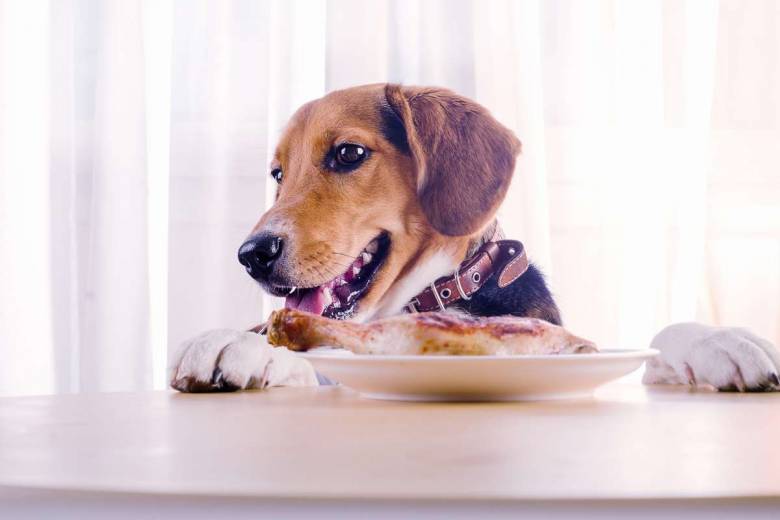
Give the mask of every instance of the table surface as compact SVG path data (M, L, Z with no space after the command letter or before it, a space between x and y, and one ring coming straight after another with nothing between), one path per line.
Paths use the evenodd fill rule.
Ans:
M228 394L181 394L170 392L84 394L0 399L0 486L41 489L274 498L543 500L552 499L659 499L780 496L780 394L725 394L674 387L645 388L637 384L613 384L600 388L592 400L513 403L415 403L366 400L344 387L286 388Z

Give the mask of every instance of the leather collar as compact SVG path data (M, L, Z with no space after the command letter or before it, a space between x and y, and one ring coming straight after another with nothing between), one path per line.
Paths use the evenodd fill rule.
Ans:
M410 301L406 306L407 312L420 312L443 311L449 306L461 300L469 300L473 294L480 290L493 276L497 276L497 286L503 289L525 273L529 264L523 243L512 240L487 241L469 258L462 262L452 275L439 278Z

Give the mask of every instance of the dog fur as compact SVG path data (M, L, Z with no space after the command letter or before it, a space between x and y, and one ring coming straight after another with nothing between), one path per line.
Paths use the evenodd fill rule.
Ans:
M270 169L285 172L274 204L260 219L249 236L271 233L284 238L284 250L269 276L258 280L267 291L281 296L289 286L308 287L320 285L343 272L345 258L355 258L366 244L383 231L390 235L391 248L387 259L362 298L353 319L364 320L401 311L397 299L389 296L399 292L408 300L434 279L451 272L466 256L471 247L494 227L494 216L507 191L521 146L518 139L478 104L444 89L373 85L338 91L305 105L294 114L277 147ZM482 297L470 307L484 314L507 313L537 317L559 323L559 313L539 272L533 268L516 287L532 288L513 298L522 305L492 309ZM371 152L367 160L355 172L341 173L328 170L328 158L337 143L359 143ZM428 276L417 283L414 273L423 270ZM409 291L397 291L399 285L409 286Z
M345 258L354 258L381 232L390 236L390 251L350 318L363 321L402 312L405 303L435 279L449 273L496 229L495 214L507 191L522 144L483 107L446 89L377 84L335 91L298 109L285 129L270 166L284 173L274 204L260 219L249 234L272 233L284 238L284 250L270 274L259 281L266 290L281 297L287 288L320 286L343 272ZM233 331L215 331L186 342L172 359L171 386L183 391L207 391L265 386L270 381L282 385L317 384L308 363L274 351L261 336ZM470 300L457 303L457 310L479 316L507 315L530 316L561 324L560 314L540 271L532 264L524 275L503 290L492 279ZM358 143L370 153L357 170L346 172L333 170L329 159L338 143ZM770 365L763 363L764 378L753 377L746 364L742 369L745 389L766 386ZM661 359L676 375L685 374L689 355L666 355ZM707 363L697 365L699 381L721 382ZM754 362L759 351L741 357L731 356L737 365ZM647 382L670 381L660 375L660 367L645 378ZM728 351L742 348L726 341L721 348ZM692 339L682 350L701 348Z
M667 327L656 335L650 346L661 351L662 355L647 362L643 380L644 384L687 384L693 386L705 385L726 391L757 391L776 390L780 385L778 374L780 370L780 352L771 342L744 328L734 327L714 327L696 323L678 323Z

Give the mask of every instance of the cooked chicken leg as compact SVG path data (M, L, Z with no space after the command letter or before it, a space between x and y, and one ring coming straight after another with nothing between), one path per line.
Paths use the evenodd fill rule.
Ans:
M584 353L597 351L595 344L571 334L563 328L538 319L507 316L497 317L476 317L437 312L400 315L363 324L336 320L293 309L282 309L271 314L268 323L268 340L271 344L301 351L320 346L342 347L358 354L411 355L427 354L452 355L504 355Z

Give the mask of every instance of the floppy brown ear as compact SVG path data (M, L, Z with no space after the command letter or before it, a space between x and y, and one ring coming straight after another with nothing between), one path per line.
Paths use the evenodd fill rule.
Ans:
M420 203L430 223L441 233L453 236L470 235L481 229L492 219L507 191L521 144L511 131L495 120L485 108L470 100L445 89L435 88L407 87L388 84L385 89L385 96L390 107L400 120L406 135L406 145L417 166L417 186Z

